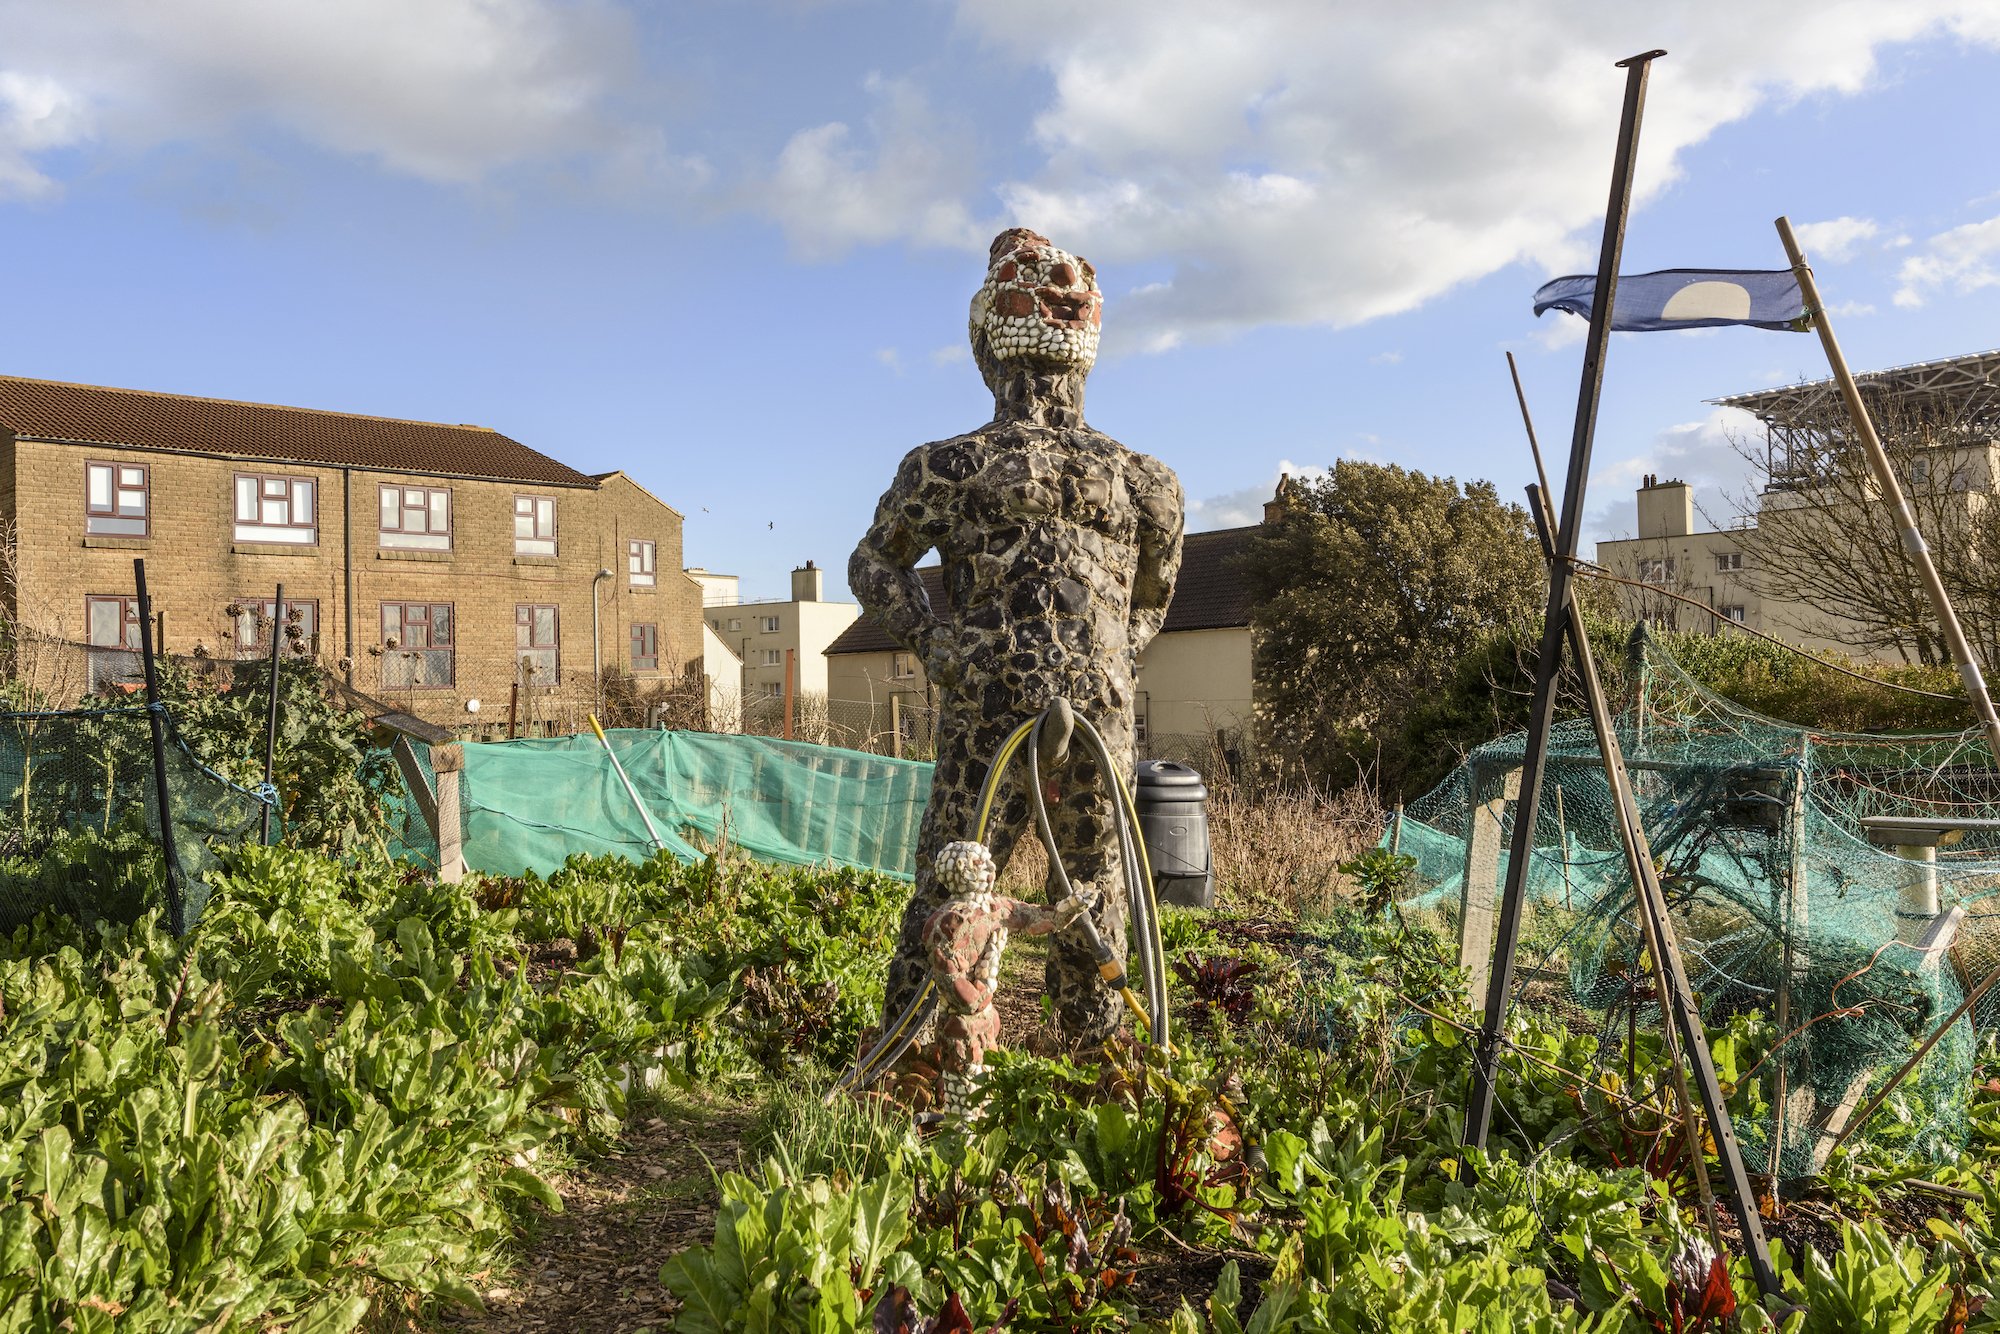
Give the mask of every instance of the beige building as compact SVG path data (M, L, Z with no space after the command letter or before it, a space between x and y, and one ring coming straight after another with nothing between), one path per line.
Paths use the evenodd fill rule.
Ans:
M1597 543L1597 561L1613 573L1648 585L1648 589L1618 588L1626 613L1675 629L1719 631L1726 619L1809 648L1870 656L1839 636L1852 625L1834 605L1773 595L1757 568L1759 545L1796 554L1821 549L1821 539L1852 530L1839 516L1880 502L1872 483L1827 482L1829 468L1852 469L1846 411L1834 381L1822 379L1712 400L1754 415L1765 432L1764 485L1754 514L1732 529L1697 531L1691 487L1679 480L1647 477L1638 492L1638 534L1634 538ZM1886 369L1856 377L1931 541L1992 501L2000 471L2000 350ZM1875 655L1894 660L1899 655L1885 648Z
M1217 749L1239 761L1251 733L1254 699L1248 593L1232 564L1254 527L1187 534L1182 566L1161 632L1146 648L1139 659L1135 713L1141 751L1151 757L1189 758L1204 764ZM929 736L930 700L924 671L913 655L899 648L872 619L862 618L826 649L830 714L846 743L877 750L925 749ZM931 565L917 570L934 605L945 599L941 569Z
M857 603L826 600L823 571L810 560L791 572L791 599L783 601L740 601L737 577L697 569L689 574L704 590L703 616L711 631L739 655L742 675L739 693L745 712L754 714L782 707L789 654L795 696L824 699L829 690L825 651L861 614Z
M24 630L90 644L94 676L127 674L141 635L132 559L146 558L159 643L168 653L230 659L269 652L275 586L284 584L289 640L362 690L466 736L504 735L511 701L524 731L572 731L595 701L597 669L629 671L644 684L679 683L702 666L700 587L681 573L681 515L620 472L588 476L488 428L409 421L0 376L0 520L10 538L4 614Z

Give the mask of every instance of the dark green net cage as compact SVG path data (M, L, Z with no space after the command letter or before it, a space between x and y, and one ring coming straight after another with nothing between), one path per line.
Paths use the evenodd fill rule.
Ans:
M1747 1011L1771 1021L1774 1044L1756 1073L1755 1112L1737 1125L1750 1170L1792 1177L1818 1174L1847 1119L2000 962L2000 823L2000 788L1989 752L1977 734L1861 735L1818 732L1755 714L1707 690L1641 636L1634 641L1635 686L1616 724L1692 984L1712 1035ZM1567 720L1553 730L1527 885L1516 1002L1558 1009L1573 1028L1599 1035L1600 1060L1611 1062L1630 1026L1656 1033L1664 1022L1652 1000L1631 883L1596 742L1586 720ZM1504 884L1525 737L1516 733L1479 748L1384 838L1417 860L1416 888L1399 907L1456 924L1468 885ZM1966 1143L1973 1060L1996 1018L1990 994L1935 1045L1864 1133L1926 1157L1949 1157ZM1868 824L1878 817L1923 817L1954 828L1928 865L1870 843Z
M197 921L206 905L219 849L259 839L266 799L231 783L195 759L166 726L166 801L174 858L167 860L149 710L143 707L0 714L0 930L11 930L46 910L85 922L131 922L156 910L168 928L181 933Z

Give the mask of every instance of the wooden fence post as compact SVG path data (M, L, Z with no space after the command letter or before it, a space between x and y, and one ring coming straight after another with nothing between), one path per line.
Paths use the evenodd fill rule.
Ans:
M460 777L464 766L464 751L461 743L434 744L431 749L432 769L436 776L436 830L439 849L439 877L448 883L455 883L462 879L467 869L462 850L462 827Z
M1519 799L1521 787L1521 768L1506 771L1498 795L1480 804L1475 786L1468 816L1467 856L1461 891L1459 963L1469 970L1469 995L1475 1006L1485 1006L1491 965L1504 823L1508 804ZM1479 773L1475 768L1472 779L1476 785Z

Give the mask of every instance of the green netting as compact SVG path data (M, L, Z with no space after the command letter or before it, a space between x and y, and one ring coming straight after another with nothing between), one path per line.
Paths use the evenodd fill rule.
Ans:
M172 926L149 712L142 708L0 714L0 918L0 929L11 930L46 909L88 921L131 921L156 908ZM259 839L265 801L218 776L191 756L169 732L166 766L183 930L198 920L209 898L209 878L218 865L216 849Z
M1617 730L1703 1017L1713 1033L1747 1010L1777 1021L1782 1040L1757 1075L1766 1099L1739 1129L1750 1169L1792 1176L1816 1174L1845 1115L1906 1058L2000 961L2000 829L1975 829L1937 855L1934 903L1927 868L1869 844L1861 822L1868 815L2000 817L2000 786L1985 746L1973 735L1863 736L1817 732L1760 716L1708 691L1641 638L1638 689L1617 718ZM1574 1026L1600 1036L1600 1059L1610 1062L1628 1022L1656 1032L1663 1021L1652 1001L1631 884L1595 739L1586 720L1567 720L1554 728L1534 839L1518 971L1523 999L1563 1010ZM1402 908L1456 919L1467 889L1504 884L1523 735L1492 741L1410 810L1392 838L1417 861L1417 886ZM1928 1156L1947 1155L1965 1145L1970 1074L1979 1034L1996 1016L1982 1009L1954 1026L1866 1132Z
M690 839L712 847L724 841L765 860L804 865L833 864L880 870L907 880L912 873L918 825L929 794L931 765L838 748L731 734L617 729L606 734L671 853L688 860L705 855ZM644 858L651 852L646 827L594 736L465 745L460 798L464 857L471 868L497 874L550 873L576 853Z

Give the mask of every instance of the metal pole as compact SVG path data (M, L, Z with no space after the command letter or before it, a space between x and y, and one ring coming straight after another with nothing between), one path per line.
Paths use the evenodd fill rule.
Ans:
M165 866L165 891L168 903L170 928L176 937L184 936L187 926L174 834L171 804L167 779L165 722L159 698L156 658L150 633L151 605L147 586L144 558L134 560L136 594L141 625L142 657L160 829L159 840Z
M271 630L273 640L270 663L267 731L263 781L267 789L273 789L279 716L279 694L281 657L285 619L284 584L277 583ZM272 817L275 800L266 804L262 816L262 843L270 845Z
M642 819L653 847L656 851L665 847L651 816L611 746L595 714L589 716L590 726L601 744L620 782Z
M1985 734L1994 762L2000 762L2000 721L1977 659L1965 635L1933 559L1828 320L1810 268L1786 217L1779 217L1775 224L1860 442L1866 461L1886 504L1893 510L1906 555L1916 568L1937 616L1949 651Z
M592 604L593 616L592 625L593 673L595 685L596 712L600 714L603 710L603 688L601 654L599 587L602 581L612 576L612 571L602 567L592 579Z
M1705 1032L1685 972L1610 710L1595 664L1580 607L1572 600L1564 607L1567 633L1575 655L1616 816L1617 830L1631 876L1646 949L1651 957L1661 1007L1670 1024L1663 1034L1675 1077L1675 1091L1688 1132L1690 1155L1712 1238L1722 1247L1701 1141L1694 1131L1694 1099L1688 1085L1690 1069L1701 1094L1701 1107L1740 1222L1748 1260L1761 1293L1780 1296L1782 1287L1771 1261L1756 1199L1713 1064ZM1531 512L1545 555L1554 556L1542 495L1530 488Z
M1649 65L1665 52L1656 49L1619 62L1627 78L1563 501L1562 524L1556 536L1560 559L1550 562L1548 596L1508 866L1480 1036L1476 1045L1463 1139L1468 1146L1484 1148L1491 1124L1500 1038L1512 981L1529 868L1570 601L1571 563L1578 549L1585 492L1626 221Z

